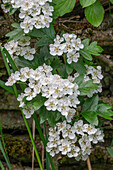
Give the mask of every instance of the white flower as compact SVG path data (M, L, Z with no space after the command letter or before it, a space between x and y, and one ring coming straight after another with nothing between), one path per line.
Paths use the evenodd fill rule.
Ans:
M69 109L68 105L67 100L61 99L58 101L58 105L57 109L60 113L61 112L62 115L66 117L67 117L70 107Z
M53 158L56 154L60 153L59 152L58 148L55 147L49 148L47 145L46 149L47 153L48 151L49 153Z
M75 40L77 36L74 34L65 33L64 35L63 33L63 36L66 42L72 42L70 41L74 38Z
M7 86L11 86L16 83L15 76L13 72L10 77L9 77L7 82L4 84Z
M31 9L33 5L33 1L31 0L24 0L21 4L21 8L25 11Z
M58 131L62 131L66 126L66 121L61 122L56 124L58 127Z
M94 134L96 133L97 129L93 126L89 124L84 124L83 127L83 132L85 132L89 134L89 135Z
M93 142L95 144L99 143L97 142L99 141L100 142L104 142L104 138L103 140L104 136L103 132L99 129L97 129L97 132L95 134L89 135L89 140Z
M64 139L59 147L59 149L62 153L62 155L66 155L67 153L71 151L71 147L69 141L66 139Z
M35 28L39 29L43 27L42 26L41 17L40 16L36 16L35 18L34 16L34 24Z
M57 108L58 100L56 99L50 98L43 104L46 106L47 110L50 110L55 111Z
M24 74L27 79L30 78L31 78L32 72L35 70L31 69L27 68L29 67L24 67L22 70L23 73L24 71Z
M87 144L84 148L83 146L82 151L83 156L87 154L88 155L92 154L91 153L91 143Z
M49 28L50 24L48 23L51 23L53 19L50 17L45 15L44 17L44 15L40 15L41 22L42 24L42 28L46 27Z
M80 148L79 147L75 145L71 145L71 151L67 153L67 155L69 158L76 157L79 155Z
M91 144L90 143L88 136L86 134L82 136L83 137L79 139L79 143L81 147L81 148L84 152L86 146Z
M10 11L10 7L4 4L1 4L1 8L3 9L4 13L8 13Z
M83 130L83 120L79 120L79 121L74 123L75 132L78 134L84 135Z
M18 42L16 42L13 40L10 41L3 46L7 49L7 51L10 53L8 54L12 54L16 52L16 49L18 45Z
M73 46L75 50L78 51L79 51L79 50L84 48L84 46L81 42L81 39L79 38L75 39L73 39L71 40L72 46L72 48Z
M27 33L31 30L33 29L33 19L31 17L27 16L24 18L24 21L20 23L20 27L25 30L23 31L26 33Z
M74 109L69 109L67 117L67 122L69 122L70 123L75 114L76 110Z
M67 124L66 128L62 130L62 134L63 138L69 137L69 139L74 139L75 138L75 134L73 132L71 128L71 125Z
M33 115L34 111L32 107L32 105L28 105L30 106L26 106L23 110L23 112L25 116L27 119L31 117Z
M25 96L27 96L26 99L26 100L30 101L31 100L35 97L36 97L36 93L32 90L30 90L32 89L28 87L23 91L25 92Z
M77 52L75 51L72 52L67 54L67 61L70 65L72 62L77 62L79 57L80 57L80 54L79 53L75 53Z
M74 97L76 96L70 95L68 98L70 102L70 107L72 107L76 108L76 105L81 103L80 102L78 99L79 98Z
M56 130L58 129L55 127L53 128L49 128L49 136L55 137L59 136L60 132Z
M11 0L12 7L15 8L19 8L21 5L22 1L20 0Z
M46 1L47 0L38 0L39 5L43 6L44 4L45 6Z
M30 45L30 39L32 39L28 36L22 36L18 42L18 45L22 46L22 47Z
M30 16L32 12L31 9L27 10L26 11L21 8L20 10L19 17L20 19L24 19L24 18L29 16L29 14Z
M24 97L24 93L20 93L22 94L19 94L17 99L20 103L22 101Z
M24 47L23 50L23 54L25 59L29 60L33 60L34 59L34 55L32 54L35 54L36 50L35 52L35 48L32 48L28 46L29 47Z
M42 7L42 13L43 11L44 15L52 16L52 12L54 11L54 8L47 3Z
M15 75L15 78L18 82L20 79L20 81L24 82L28 79L25 77L24 70L25 69L21 68L20 71L16 71L14 77Z
M31 15L34 17L40 15L41 11L41 6L38 5L38 2L33 5Z
M48 141L47 145L49 148L56 147L59 145L61 144L59 143L61 143L59 139L61 138L58 136L54 138L55 137L51 136L48 138L49 142Z
M57 56L61 56L63 53L62 46L58 44L56 44L52 45L54 44L50 44L50 54L54 56L59 55Z

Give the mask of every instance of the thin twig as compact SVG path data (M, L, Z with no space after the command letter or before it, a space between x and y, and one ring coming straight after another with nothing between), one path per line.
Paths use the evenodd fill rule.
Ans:
M112 60L107 58L106 56L101 54L102 55L96 56L94 57L102 61L108 65L109 67L113 68L113 61Z
M61 20L57 22L62 23L66 23L64 22L73 23L80 23L78 24L83 23L87 23L87 21L80 21L72 20L68 19L70 20Z
M110 7L106 9L105 8L105 12L111 10L109 9L113 9L113 6Z
M88 155L87 162L88 170L92 170L92 169L89 156Z
M33 146L32 155L32 170L34 170L34 148ZM33 130L33 138L35 142L35 122L33 118L33 128L32 126Z

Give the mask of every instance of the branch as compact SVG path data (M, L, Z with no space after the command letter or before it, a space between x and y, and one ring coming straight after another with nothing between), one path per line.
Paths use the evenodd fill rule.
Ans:
M94 57L102 61L108 65L109 67L113 68L113 61L109 59L104 55L101 54L100 56L96 56Z

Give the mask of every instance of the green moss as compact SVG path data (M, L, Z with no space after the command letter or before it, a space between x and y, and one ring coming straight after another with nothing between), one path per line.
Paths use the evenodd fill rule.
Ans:
M7 150L9 158L10 158L11 162L17 162L24 163L31 162L32 158L32 146L31 141L24 137L23 138L23 139L18 138L20 137L12 137L11 135L6 137L5 138L6 150ZM0 159L3 159L3 157L1 153L0 155Z

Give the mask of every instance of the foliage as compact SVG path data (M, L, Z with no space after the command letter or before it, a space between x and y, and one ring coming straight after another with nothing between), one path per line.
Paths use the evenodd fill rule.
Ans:
M59 16L63 16L63 15L72 11L75 5L76 1L77 0L71 0L73 1L67 0L53 0L54 5L55 3L54 11L55 9L54 13L55 17Z

